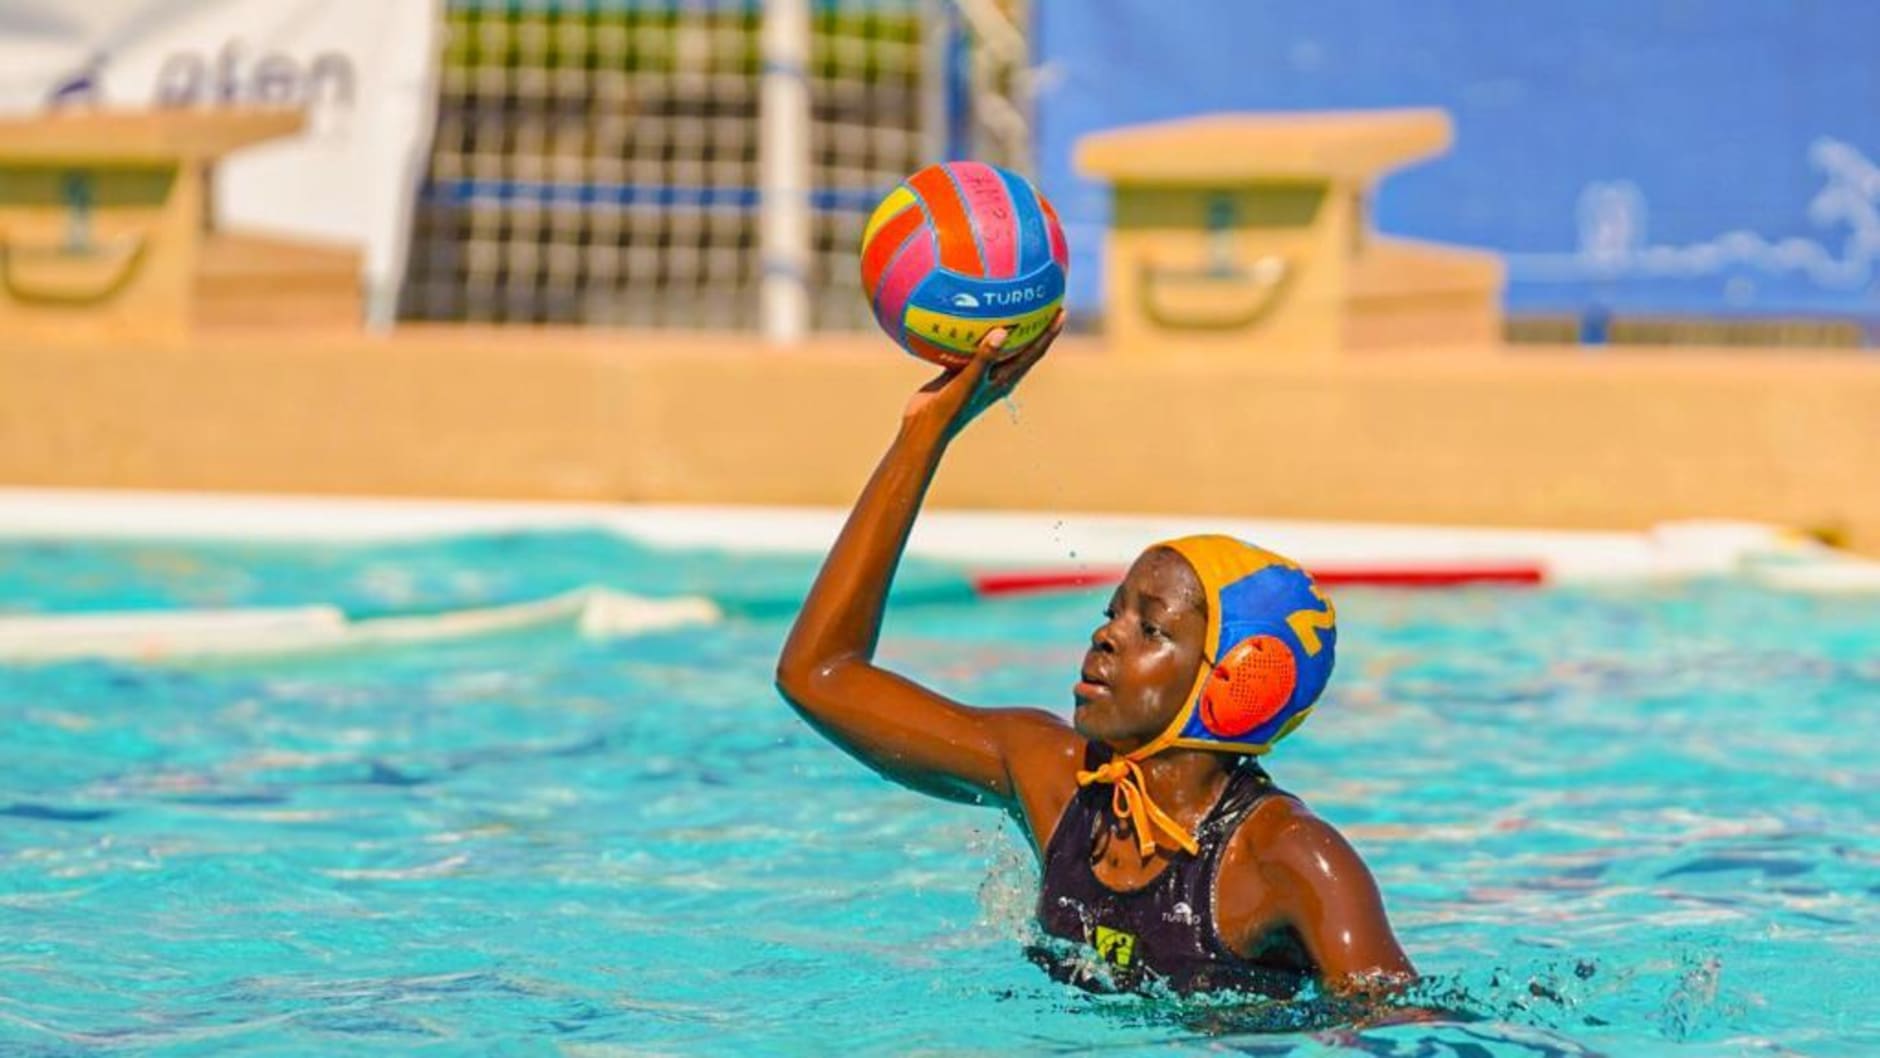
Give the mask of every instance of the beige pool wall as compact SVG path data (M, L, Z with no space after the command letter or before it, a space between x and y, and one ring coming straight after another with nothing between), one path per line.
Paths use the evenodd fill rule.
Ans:
M1016 409L995 408L960 441L940 474L931 502L957 508L1171 513L1504 526L1638 528L1670 519L1724 517L1778 522L1880 555L1880 355L1860 350L1591 348L1500 344L1501 262L1481 251L1387 239L1369 230L1364 207L1383 172L1444 150L1452 132L1440 111L1224 117L1103 134L1085 141L1078 163L1116 187L1102 334L1067 336L1021 391ZM32 258L49 264L0 315L0 485L697 503L847 505L894 432L901 404L932 372L876 335L836 335L781 349L747 335L428 325L362 332L352 255L205 229L191 184L207 166L186 152L163 183L177 198L132 197L119 217L101 190L98 229L150 243L91 297L78 286L104 282L51 251ZM126 143L122 116L60 117L51 132L14 121L0 138L29 167L70 166ZM20 192L0 214L14 237L58 238L57 196ZM272 131L279 117L236 115L228 131L199 116L151 141L162 147ZM119 288L163 303L162 326L138 327L143 310L110 297Z

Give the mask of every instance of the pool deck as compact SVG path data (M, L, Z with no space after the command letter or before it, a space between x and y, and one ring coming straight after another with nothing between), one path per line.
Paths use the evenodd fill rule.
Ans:
M1244 519L1605 531L1645 539L1655 525L1693 520L1749 521L1830 534L1857 551L1880 554L1880 355L1791 351L1592 351L1575 348L1478 348L1353 355L1332 362L1188 355L1129 359L1088 338L1068 337L1026 385L1015 412L996 408L956 446L930 498L934 509L1102 514L1150 511L1211 526ZM36 487L597 502L604 504L837 508L849 503L893 431L900 405L929 372L870 336L836 338L787 352L725 335L422 326L379 337L313 332L226 331L191 343L135 347L45 343L0 348L0 484ZM1013 555L1012 543L996 533L978 554Z
M938 510L924 513L909 541L909 554L985 573L1020 571L1111 576L1154 540L1198 532L1224 532L1262 543L1317 571L1358 571L1357 582L1390 583L1390 573L1534 568L1547 584L1667 582L1695 577L1744 575L1771 585L1821 592L1880 590L1880 565L1811 543L1773 525L1725 521L1665 523L1645 531L1548 530L1320 522L1204 516ZM375 542L420 540L468 533L603 529L655 546L788 554L821 554L835 538L846 512L836 508L608 504L546 501L466 501L320 496L0 488L0 539L154 539Z

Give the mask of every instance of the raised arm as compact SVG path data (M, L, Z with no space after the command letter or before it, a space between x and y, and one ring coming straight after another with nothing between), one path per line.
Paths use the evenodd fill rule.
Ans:
M867 484L812 587L780 658L776 678L780 692L816 730L885 777L927 793L962 801L993 801L1009 808L1016 799L1009 751L1013 746L1071 745L1075 738L1058 718L1036 710L985 710L968 708L873 663L887 596L913 522L949 441L977 415L1009 392L1046 351L1062 327L1061 315L1048 332L1024 352L995 364L1004 330L990 332L969 365L941 375L911 399L896 437Z

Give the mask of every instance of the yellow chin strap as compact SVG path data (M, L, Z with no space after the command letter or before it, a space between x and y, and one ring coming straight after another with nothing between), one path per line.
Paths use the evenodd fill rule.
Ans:
M1189 832L1157 806L1146 793L1142 771L1132 755L1113 758L1093 771L1079 770L1075 776L1080 787L1104 782L1112 785L1112 810L1117 817L1130 821L1143 856L1151 855L1158 848L1153 832L1158 829L1182 849L1192 855L1198 853L1198 843Z

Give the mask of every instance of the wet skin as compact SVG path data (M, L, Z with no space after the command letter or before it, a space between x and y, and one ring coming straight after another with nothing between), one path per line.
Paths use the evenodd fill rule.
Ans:
M1088 739L1125 754L1158 736L1183 708L1204 663L1205 595L1191 567L1176 553L1153 548L1138 558L1116 590L1091 640L1074 687L1072 722L1044 710L970 708L873 663L889 585L928 486L951 439L1029 373L1061 331L1062 316L1043 337L1018 355L1002 355L995 329L968 366L945 372L914 395L904 412L900 430L862 493L800 612L776 669L779 691L814 729L886 778L938 797L1000 807L1019 822L1040 857L1074 794ZM1219 864L1214 925L1231 951L1272 964L1297 964L1315 970L1333 990L1361 990L1408 978L1414 971L1393 935L1371 873L1339 832L1289 796L1263 799L1228 840ZM1167 750L1141 761L1146 793L1191 833L1220 797L1236 758L1202 750ZM1126 821L1112 819L1095 839L1090 860L1099 880L1119 892L1141 888L1170 866L1170 849L1142 853Z

